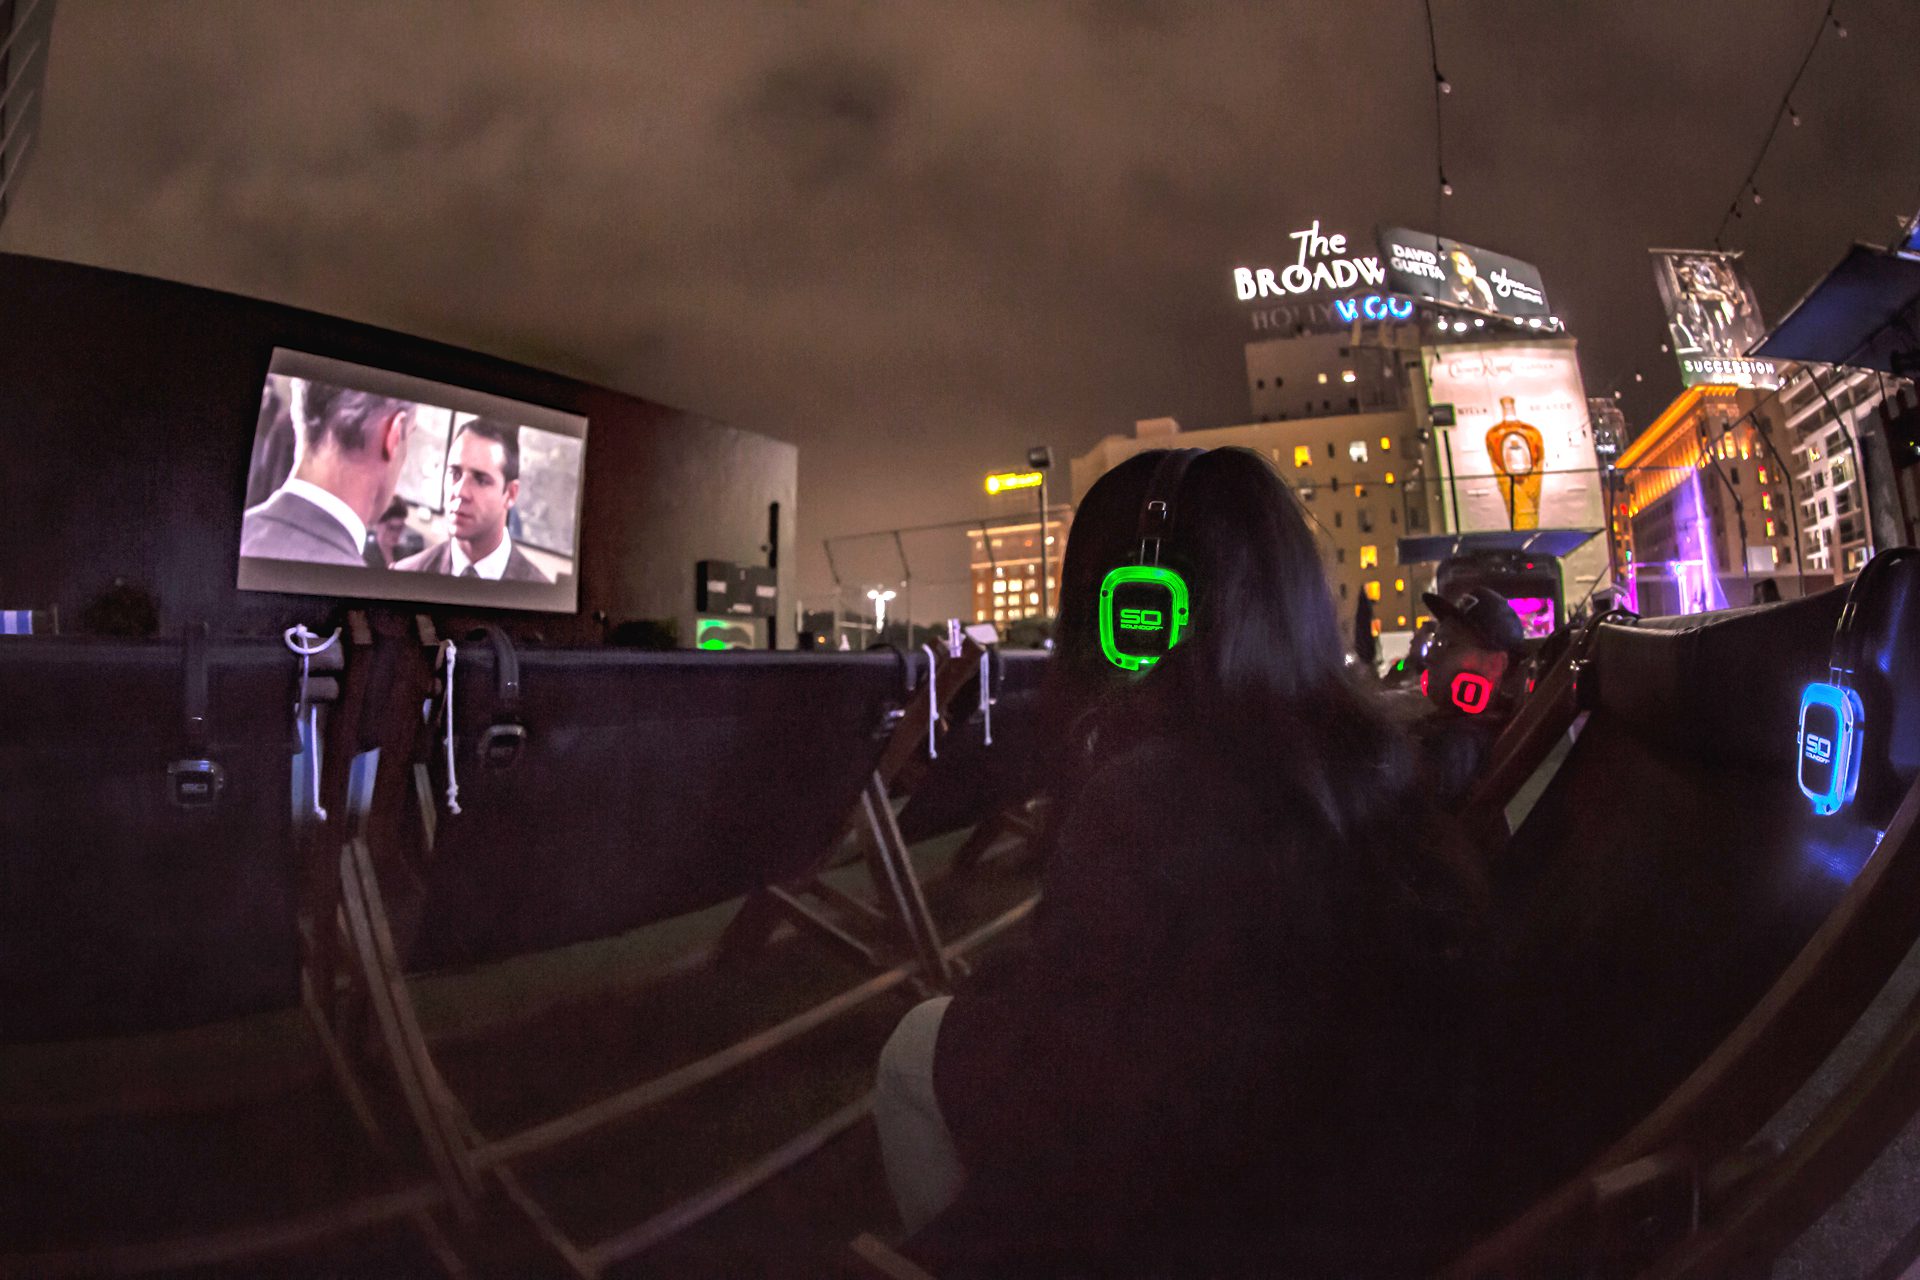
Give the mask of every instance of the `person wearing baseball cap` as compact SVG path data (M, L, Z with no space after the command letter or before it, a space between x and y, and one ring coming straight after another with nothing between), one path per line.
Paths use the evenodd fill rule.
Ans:
M1422 692L1440 711L1501 720L1517 701L1512 686L1519 674L1526 641L1523 624L1505 597L1483 585L1449 597L1428 593L1421 598L1435 620L1435 632L1425 655L1427 668L1422 674Z

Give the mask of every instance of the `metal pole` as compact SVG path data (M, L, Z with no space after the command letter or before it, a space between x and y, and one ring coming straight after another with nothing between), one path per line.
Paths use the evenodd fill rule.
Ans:
M1043 623L1048 619L1050 606L1048 585L1049 561L1046 530L1048 505L1047 471L1042 468L1039 492L1040 561L1041 568L1040 585L1040 616Z

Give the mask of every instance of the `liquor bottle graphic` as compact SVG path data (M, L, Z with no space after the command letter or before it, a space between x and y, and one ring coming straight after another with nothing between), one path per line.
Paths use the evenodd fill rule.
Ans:
M1516 418L1514 397L1500 397L1502 420L1488 430L1486 440L1488 455L1501 478L1502 496L1508 508L1511 529L1538 529L1544 455L1544 437L1538 428Z

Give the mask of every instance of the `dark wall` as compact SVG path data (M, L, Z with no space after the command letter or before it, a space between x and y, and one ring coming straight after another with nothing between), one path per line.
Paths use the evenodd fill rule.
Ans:
M793 547L798 450L792 446L620 393L448 346L291 308L144 277L17 255L0 254L0 608L59 607L65 628L118 576L156 595L165 633L204 619L219 633L258 634L330 618L341 601L240 591L234 587L242 506L262 383L276 345L563 409L589 418L577 615L486 615L559 639L596 639L603 629L595 619L678 619L687 645L697 560L764 563L768 503L781 503L782 547ZM446 630L482 616L475 611L422 606ZM781 601L793 599L791 556L778 575Z

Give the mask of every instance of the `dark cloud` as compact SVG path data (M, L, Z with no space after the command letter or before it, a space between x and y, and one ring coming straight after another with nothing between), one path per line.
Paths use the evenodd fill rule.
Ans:
M1286 233L1314 218L1358 236L1378 222L1432 228L1536 262L1579 337L1591 391L1624 385L1637 423L1674 390L1645 248L1707 243L1825 6L1805 0L1517 4L1435 0L1442 64L1457 90L1445 101L1451 201L1435 192L1424 15L1414 0L1297 5L1107 1L903 5L373 0L62 0L54 33L42 144L0 235L0 246L189 280L405 329L595 379L799 443L804 583L824 583L823 536L978 514L980 475L1045 440L1065 457L1141 417L1172 413L1191 426L1243 420L1245 319L1230 296L1230 267L1288 253ZM1885 240L1895 214L1920 206L1920 168L1905 135L1920 111L1920 10L1905 0L1848 0L1849 41L1827 41L1760 180L1768 201L1732 225L1770 314L1778 315L1854 237ZM926 543L921 577L955 574Z

